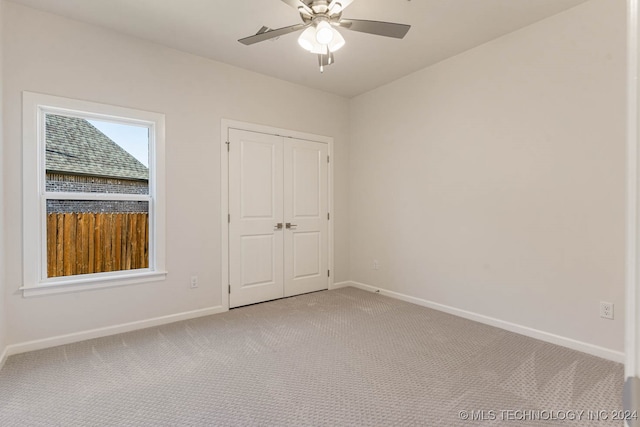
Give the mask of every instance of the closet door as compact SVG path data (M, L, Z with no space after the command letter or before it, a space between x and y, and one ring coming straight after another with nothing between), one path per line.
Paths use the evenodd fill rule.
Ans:
M284 219L285 223L284 238L284 296L290 296L328 288L328 149L326 144L293 139L285 139L284 152Z
M283 196L284 185L283 178L283 138L277 136L245 131L230 129L229 136L230 147L229 152L229 258L230 308L283 297L284 293L283 270L284 261Z

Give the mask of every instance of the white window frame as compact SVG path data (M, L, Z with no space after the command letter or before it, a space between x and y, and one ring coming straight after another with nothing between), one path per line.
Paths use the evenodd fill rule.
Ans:
M166 276L165 265L165 127L163 114L23 91L23 284L21 288L25 297L78 291L164 280ZM149 195L68 192L47 192L45 186L45 114L54 114L149 127ZM124 200L147 201L149 205L149 268L96 273L51 278L47 278L46 237L46 203L47 199L80 200Z

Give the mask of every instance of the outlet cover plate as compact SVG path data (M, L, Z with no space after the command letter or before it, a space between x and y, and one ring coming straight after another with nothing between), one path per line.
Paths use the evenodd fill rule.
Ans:
M613 320L614 318L614 304L609 302L605 302L603 301L601 302L600 303L600 317L606 319Z

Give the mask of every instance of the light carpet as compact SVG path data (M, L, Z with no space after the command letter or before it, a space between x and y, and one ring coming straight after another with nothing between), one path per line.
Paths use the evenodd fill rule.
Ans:
M622 421L613 421L614 411L621 409L623 365L430 309L352 288L314 293L240 308L220 314L9 357L0 375L0 426L405 426L566 425L595 426L623 425Z

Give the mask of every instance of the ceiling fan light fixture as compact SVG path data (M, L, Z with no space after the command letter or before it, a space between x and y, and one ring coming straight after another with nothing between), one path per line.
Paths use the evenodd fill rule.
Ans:
M330 52L335 52L341 48L345 45L345 40L341 34L335 28L331 28L333 34L334 32L332 41L328 44L328 48Z
M298 39L299 45L304 49L310 52L313 52L314 48L317 43L316 38L316 27L310 26L302 32Z
M325 55L329 53L329 50L327 45L324 45L316 44L311 52L311 53Z
M321 44L326 45L330 44L333 40L334 36L334 31L335 31L327 21L323 20L318 23L316 27L316 41Z
M344 40L338 32L338 37L333 37L331 44L320 44L317 40L315 27L312 26L305 29L298 39L298 44L304 49L315 54L325 55L338 49L344 45ZM331 30L335 31L334 29L330 28Z

